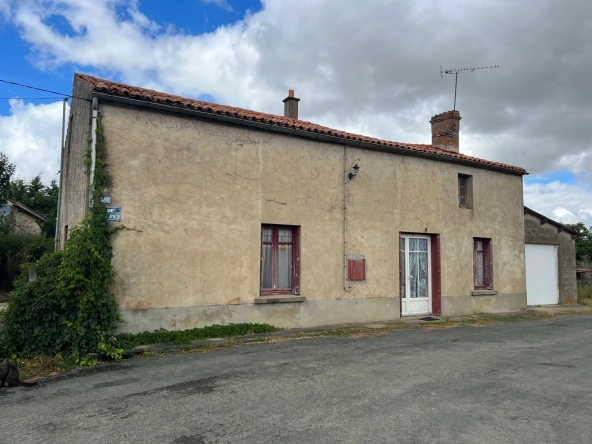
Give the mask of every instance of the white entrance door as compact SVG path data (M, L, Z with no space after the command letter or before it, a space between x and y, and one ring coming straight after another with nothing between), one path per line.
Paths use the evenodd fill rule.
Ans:
M557 305L559 300L558 287L557 245L526 244L525 248L527 295L527 305Z
M401 245L401 263L402 303L402 315L431 314L431 272L430 268L431 261L430 240L430 236L414 235L403 235Z

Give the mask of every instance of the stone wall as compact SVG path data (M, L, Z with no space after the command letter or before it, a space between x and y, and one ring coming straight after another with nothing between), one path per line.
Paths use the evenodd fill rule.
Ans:
M16 233L24 233L39 236L41 236L42 232L39 219L24 211L16 206L9 203L11 207L11 211L9 216L10 222L13 228Z
M56 228L60 236L60 248L64 248L64 240L65 226L70 231L85 217L88 204L88 183L89 179L84 162L85 153L90 146L89 142L91 135L91 103L82 99L90 98L91 86L87 83L75 77L73 89L73 101L70 111L67 137L65 143L63 164L61 168L62 180L60 212L60 226Z

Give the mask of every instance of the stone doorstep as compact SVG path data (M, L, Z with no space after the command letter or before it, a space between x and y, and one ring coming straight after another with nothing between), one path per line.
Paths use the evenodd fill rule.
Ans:
M124 359L139 355L147 351L156 352L171 352L201 346L221 344L238 341L245 343L253 342L260 338L284 337L300 333L312 333L349 328L371 328L378 329L402 323L407 324L428 324L435 321L422 321L419 316L409 316L398 320L381 323L371 323L341 324L318 327L298 328L281 330L276 332L255 334L228 338L214 338L191 341L189 345L156 344L142 345L124 351L123 355ZM573 304L574 305L529 307L529 309L523 311L504 313L494 313L490 315L501 316L534 315L544 313L558 313L583 314L592 313L592 308L583 305ZM472 314L463 316L449 317L426 315L421 315L421 317L431 316L441 321L448 319L453 320L473 319L487 314ZM103 361L113 361L110 357L97 353L92 353L89 357Z

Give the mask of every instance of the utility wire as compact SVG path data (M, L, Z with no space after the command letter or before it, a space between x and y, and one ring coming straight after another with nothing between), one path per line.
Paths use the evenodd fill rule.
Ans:
M89 101L90 103L90 99L86 98L78 97L71 95L54 91L27 85L1 79L0 78L0 82L22 87L36 90L50 93L67 97L70 97L82 100Z
M58 100L58 99L62 100L62 99L55 97L0 97L0 100L20 99L25 100Z

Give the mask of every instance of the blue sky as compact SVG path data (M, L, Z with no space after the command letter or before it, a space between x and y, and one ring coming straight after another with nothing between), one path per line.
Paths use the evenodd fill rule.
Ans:
M218 27L236 22L242 19L248 11L254 13L261 9L261 2L257 0L230 0L222 2L213 1L185 0L166 1L162 0L140 0L139 5L140 9L149 19L157 21L162 27L173 26L179 31L191 34L201 34L213 31ZM0 26L0 40L2 47L3 62L0 71L0 79L36 86L58 92L71 94L73 73L95 71L94 67L67 63L47 71L38 70L31 61L35 56L31 46L21 38L17 28L4 21ZM9 115L10 106L6 98L15 97L30 98L45 97L59 97L54 95L6 84L0 82L0 115ZM72 27L63 17L56 15L46 21L65 35L74 35ZM122 17L127 17L125 5L121 4L118 9L118 14ZM25 103L49 103L48 99L40 100L26 99Z
M592 14L592 2L537 0L517 2L476 2L469 0L414 0L347 2L332 0L166 0L0 0L0 42L3 57L0 78L70 94L74 71L196 98L278 114L288 89L296 89L302 118L335 128L407 143L431 143L429 117L451 108L454 77L440 78L439 68L500 64L500 69L471 73L459 78L458 108L463 116L461 127L461 153L524 167L531 173L524 181L525 204L562 222L592 221L592 145L588 127L592 117L592 93L587 75L592 71L592 30L586 22ZM28 179L40 173L46 182L56 177L58 170L62 99L29 99L52 95L0 83L0 149L16 163L18 176Z

